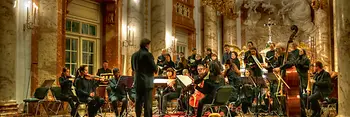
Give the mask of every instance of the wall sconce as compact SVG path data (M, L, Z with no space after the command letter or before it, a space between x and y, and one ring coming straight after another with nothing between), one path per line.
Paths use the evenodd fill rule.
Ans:
M38 7L35 3L31 3L31 1L28 1L26 5L25 4L26 10L26 22L25 22L23 30L26 31L28 29L30 30L34 28L35 26L36 28L36 22L35 22L37 17L36 17L38 13Z
M177 40L174 36L171 40L171 44L167 49L168 52L172 53L176 53L176 46Z
M134 26L128 26L127 29L128 27L127 39L123 41L123 46L126 47L134 47L135 46L134 39L135 41L134 37L135 31L136 30Z

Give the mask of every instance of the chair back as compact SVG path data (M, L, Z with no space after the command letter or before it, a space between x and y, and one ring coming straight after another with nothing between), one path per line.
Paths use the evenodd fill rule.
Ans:
M34 97L41 100L45 98L47 95L49 88L44 87L40 87L36 89L34 95Z
M52 94L55 98L56 100L60 100L62 96L61 93L61 87L51 87L50 89Z
M231 96L232 92L234 88L234 87L228 85L226 86L221 86L217 89L215 95L214 94L214 99L212 103L212 104L219 105L223 105L227 104Z

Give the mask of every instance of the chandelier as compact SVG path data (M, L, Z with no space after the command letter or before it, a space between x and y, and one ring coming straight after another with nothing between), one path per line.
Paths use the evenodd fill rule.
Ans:
M226 16L230 18L236 18L237 16L237 14L235 10L235 0L202 0L202 5L205 6L209 6L215 9L215 10L220 12L221 14Z

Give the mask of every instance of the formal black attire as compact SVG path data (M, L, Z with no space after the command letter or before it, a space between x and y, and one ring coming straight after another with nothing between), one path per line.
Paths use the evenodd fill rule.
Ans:
M169 68L175 68L175 63L171 60L169 61L165 61L163 65L164 69L163 67L163 71L168 69Z
M318 73L315 74L313 78L314 79L316 80L312 88L312 95L307 99L309 99L311 104L311 108L313 111L312 117L320 117L321 113L321 109L318 100L321 100L330 95L332 90L332 86L330 74L324 70L323 70Z
M112 72L109 68L105 69L104 68L100 68L99 70L98 68L98 71L96 75L99 76L101 75L99 74L108 73L112 73Z
M231 59L231 62L235 64L237 67L239 71L240 69L240 62L238 58L234 58L236 59Z
M232 101L232 102L237 100L238 98L238 93L240 88L241 82L240 82L238 74L236 73L235 72L233 68L229 68L231 69L227 70L225 74L228 79L229 82L229 86L230 84L233 88L234 86L234 89L231 95L230 101Z
M247 64L248 62L248 57L251 56L251 52L249 50L244 53L244 57L243 60L244 64Z
M95 93L99 83L98 82L98 81L93 80L89 80L83 77L78 76L80 77L76 78L76 93L78 97L80 102L87 103L88 105L88 115L92 117L94 117L99 109L104 103L104 99L100 97L96 96L91 97L90 94L91 93Z
M178 71L177 70L177 75L182 74L182 71L185 69L189 69L189 67L187 61L187 60L184 61L187 63L184 63L180 61L178 63L176 66L176 68ZM185 59L184 57L183 59Z
M135 108L136 116L139 117L141 116L142 109L142 105L144 105L144 117L152 117L152 90L154 86L154 73L156 72L157 68L154 62L154 59L152 55L148 50L147 48L141 47L139 51L135 52L132 56L132 60L131 61L132 65L132 69L135 73L134 79L134 86L136 89L136 103Z
M162 115L166 114L167 106L167 102L171 101L172 100L180 97L181 90L182 88L178 80L177 79L175 80L174 78L175 82L174 80L175 84L174 83L173 87L167 86L164 91L163 94L162 96L161 94L162 102L159 102L159 104L163 104L161 106Z
M231 59L232 54L231 50L230 52L224 52L223 55L222 62L220 63L225 64L226 61Z
M262 71L259 67L255 62L251 54L247 59L246 69L247 68L248 68L252 70L253 72L253 76L256 77L261 77L262 75ZM259 54L258 53L256 57L260 63L263 63L263 60L261 55Z
M125 87L126 89L126 86L122 86L124 85L120 83L120 78L115 78L115 77L109 80L108 88L110 89L109 95L109 99L112 103L113 108L115 112L116 116L121 115L122 115L122 114L125 110L127 106L127 101L126 92L127 94ZM122 107L120 113L118 113L118 101L122 102Z
M192 63L189 64L190 69L190 73L193 75L191 76L198 75L197 67L199 64L203 64L204 65L202 60L200 59L201 60L196 60Z
M212 53L208 54L207 54L204 59L203 62L204 60L205 64L208 64L211 60L212 62L211 55L212 57Z
M69 104L71 108L71 116L75 116L75 114L77 110L78 104L79 106L77 97L73 94L72 89L72 84L73 84L71 80L66 76L61 76L59 79L59 81L61 89L61 93L60 100L65 101L67 101Z
M164 67L164 63L166 59L164 55L160 55L159 57L158 55L157 62L157 66ZM159 69L158 72L160 74L164 73L163 72L163 69Z
M203 88L199 87L196 87L196 89L205 95L204 98L201 99L198 104L197 113L197 117L201 117L203 109L204 104L208 104L212 103L213 97L214 99L214 93L215 95L216 91L219 87L224 85L224 79L220 76L214 76L209 74L209 79L197 78L195 79L194 83L197 84L201 83L204 79L204 83ZM216 77L218 78L215 78ZM215 80L216 79L218 80Z

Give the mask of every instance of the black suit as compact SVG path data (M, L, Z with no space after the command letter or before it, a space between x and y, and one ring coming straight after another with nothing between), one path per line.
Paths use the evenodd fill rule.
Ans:
M330 95L331 91L332 91L330 74L324 70L323 70L320 72L315 74L314 77L314 78L316 81L313 86L312 88L312 92L313 94L307 99L309 99L311 104L311 108L313 111L312 117L320 117L321 111L320 104L319 106L318 100L320 100Z
M97 88L99 83L98 82L93 80L89 80L85 78L77 77L75 83L76 81L76 92L78 97L80 101L81 102L88 103L88 115L92 117L94 117L99 109L104 103L104 99L100 97L96 96L91 97L90 94L90 93L94 93L96 89Z
M71 81L65 76L61 76L59 79L59 81L61 89L61 99L59 100L66 101L69 103L69 104L72 110L71 111L71 116L74 116L76 112L77 106L80 104L74 104L74 102L78 102L76 95L75 97L72 91L72 81Z
M152 117L152 90L154 86L153 82L154 78L154 73L156 72L157 68L154 62L154 58L147 48L140 48L140 50L136 52L132 55L132 59L131 61L132 65L132 69L135 73L134 87L136 88L136 104L135 106L136 116L139 117L141 116L142 109L142 105L144 105L144 117Z

